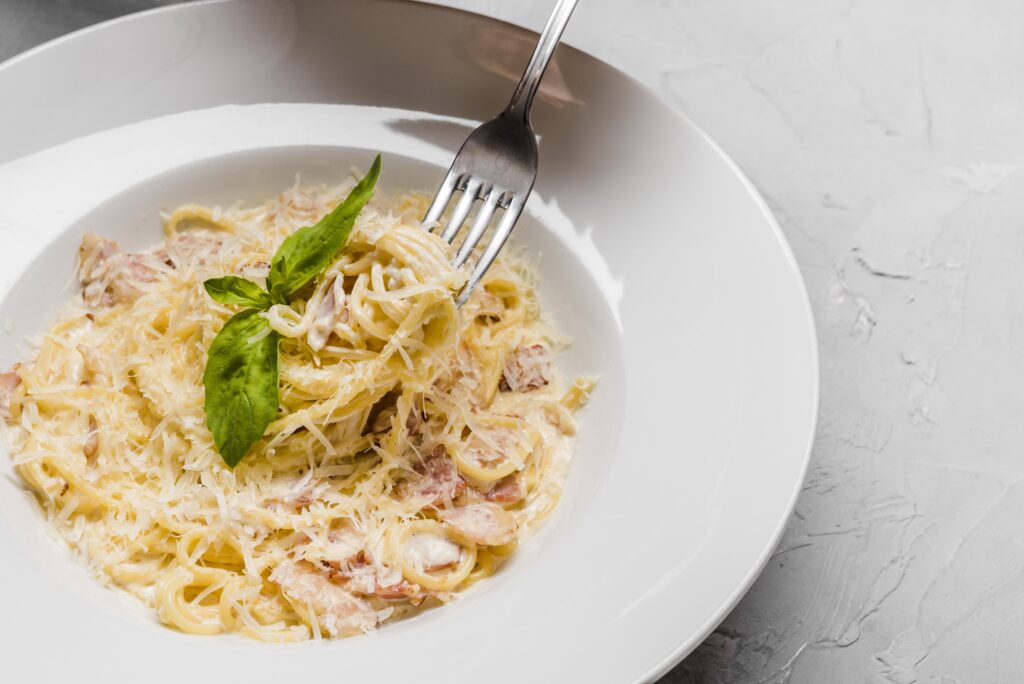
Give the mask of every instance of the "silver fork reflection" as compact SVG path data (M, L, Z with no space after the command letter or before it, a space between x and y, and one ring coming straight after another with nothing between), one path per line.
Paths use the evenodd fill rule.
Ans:
M502 212L490 239L456 300L459 305L463 304L478 284L507 240L524 207L535 181L538 162L536 138L530 123L530 110L540 82L578 0L558 0L522 77L505 110L473 131L462 145L423 220L428 226L438 221L456 192L462 193L440 235L450 243L454 241L477 201L482 202L471 227L453 259L454 266L462 266L473 252L498 212Z

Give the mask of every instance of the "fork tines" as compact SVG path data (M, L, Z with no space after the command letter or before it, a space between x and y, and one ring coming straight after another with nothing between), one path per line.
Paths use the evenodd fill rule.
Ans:
M430 225L438 222L456 192L462 192L440 236L450 243L454 242L478 200L482 201L470 228L452 261L457 268L463 266L476 249L499 209L504 211L487 244L475 265L465 286L458 296L457 302L460 306L475 288L508 238L523 209L523 202L513 191L503 190L486 181L466 173L461 173L454 170L449 171L424 218L424 223L431 226L431 233L437 226Z

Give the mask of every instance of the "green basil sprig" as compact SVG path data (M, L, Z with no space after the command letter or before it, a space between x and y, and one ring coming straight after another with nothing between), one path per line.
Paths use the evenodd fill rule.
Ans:
M235 275L205 280L204 287L212 298L224 304L249 307L228 320L211 344L204 374L205 400L204 407L208 426L224 462L232 469L239 463L277 415L279 404L279 376L278 363L280 335L271 329L267 320L258 314L273 304L287 304L328 266L345 245L358 215L372 196L380 171L382 157L378 154L366 176L357 184L347 198L315 225L299 229L284 241L273 257L265 291L256 283Z
M269 322L259 315L259 309L250 308L235 315L225 324L212 343L204 373L205 403L208 426L224 462L232 468L239 463L277 414L279 384L278 361L279 334L269 328Z
M372 196L374 187L379 177L381 158L378 154L367 174L353 189L347 199L315 225L298 230L287 238L278 249L272 261L268 281L268 290L274 303L285 304L326 268L345 244L359 213Z
M209 295L217 301L224 304L253 307L262 310L268 308L271 304L271 297L265 290L255 283L244 278L236 276L228 276L224 277L209 279L204 282L204 287Z

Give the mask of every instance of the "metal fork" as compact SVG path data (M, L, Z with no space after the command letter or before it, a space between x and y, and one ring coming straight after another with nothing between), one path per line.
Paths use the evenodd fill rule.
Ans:
M540 82L574 8L578 0L558 0L528 64L505 110L473 131L463 143L423 220L428 225L438 221L456 191L461 191L461 196L441 234L442 238L452 244L478 199L483 202L468 233L451 262L458 267L462 266L473 252L490 225L498 209L505 211L456 301L461 307L478 284L508 238L532 190L537 173L538 159L536 138L530 123L530 110Z

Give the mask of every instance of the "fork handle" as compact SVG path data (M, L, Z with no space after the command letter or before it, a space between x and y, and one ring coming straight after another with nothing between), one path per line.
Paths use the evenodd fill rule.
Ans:
M514 115L528 125L533 100L545 71L578 0L557 0L556 5L540 37L539 41L506 109L506 113Z

